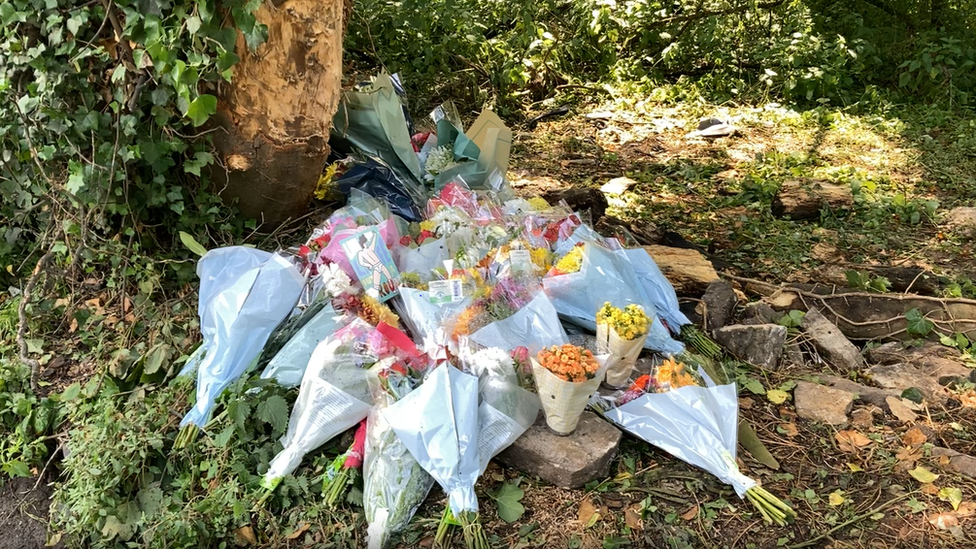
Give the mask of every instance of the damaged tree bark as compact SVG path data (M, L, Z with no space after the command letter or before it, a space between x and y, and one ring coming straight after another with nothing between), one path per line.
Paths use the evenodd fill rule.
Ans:
M241 59L232 82L221 89L218 110L213 119L220 130L213 134L220 164L211 170L212 180L226 201L235 202L245 216L256 218L267 230L303 214L309 204L329 153L328 139L333 117L337 109L341 90L341 63L344 5L343 0L287 0L276 4L264 2L256 13L257 21L268 26L268 41L252 52L247 49L243 37L239 35L236 50Z

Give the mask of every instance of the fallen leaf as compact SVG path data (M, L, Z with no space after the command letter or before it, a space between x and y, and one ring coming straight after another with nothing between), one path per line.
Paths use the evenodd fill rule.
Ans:
M641 516L639 503L625 509L625 524L633 530L641 530L643 526Z
M976 514L976 503L968 501L960 503L958 510L956 512L957 516L962 517L967 517Z
M853 463L847 463L847 465L851 471L852 472L856 473L857 472L864 472L864 469L857 465Z
M289 540L294 540L296 539L309 529L310 525L309 523L303 523L299 528L292 533L285 537Z
M788 399L789 395L786 391L781 390L777 389L771 389L766 392L766 396L768 400L774 404L782 404Z
M420 547L432 547L435 540L435 536L428 536L420 541L419 544Z
M741 409L745 409L747 410L751 409L754 405L754 399L747 397L743 397L739 399L739 405Z
M694 519L698 516L699 510L699 506L695 505L687 511L681 515L680 515L683 520L689 521Z
M101 300L97 297L84 301L85 305L91 310L93 314L98 315L105 315L105 309L101 305Z
M927 467L920 466L909 471L909 474L918 481L922 483L931 483L938 479L939 475L932 473Z
M249 526L244 526L235 530L234 533L239 545L257 545L257 540L252 528Z
M868 445L873 441L856 431L850 430L843 430L838 432L835 436L838 446L840 450L849 453L855 453L859 447L863 447Z
M953 510L958 510L962 501L962 493L959 488L951 487L943 487L937 494L940 500L948 502L953 508Z
M927 441L927 437L918 427L914 427L903 435L902 442L907 446L919 446Z
M911 462L918 461L921 457L921 449L919 448L903 447L897 452L895 457L900 461L905 462Z
M578 519L584 526L584 528L589 528L596 524L601 519L600 514L597 509L589 499L584 499L579 508L578 513Z
M843 504L847 500L844 496L844 492L838 489L833 492L829 495L828 500L829 505L834 506L838 506Z
M890 396L886 398L886 404L893 415L900 421L907 423L915 421L917 418L917 414L907 405L905 400L894 396Z
M54 308L56 308L67 307L70 303L69 299L64 298L60 298L56 300L54 304Z
M798 436L798 430L795 424L791 422L792 423L785 423L780 425L779 428L783 434L787 436L792 438Z
M928 484L924 484L920 487L920 491L925 494L931 496L936 496L939 492L939 487L933 484L929 483Z
M947 530L960 526L957 518L954 514L946 513L941 513L929 517L928 521L936 528L940 530Z
M951 460L948 455L943 455L939 457L939 462L938 462L940 466L945 466L949 464L950 464Z
M77 331L79 324L77 318L73 317L69 326L69 333L73 333Z
M129 297L128 298L127 296L123 298L123 312L126 313L130 312L130 311L132 307L132 303Z

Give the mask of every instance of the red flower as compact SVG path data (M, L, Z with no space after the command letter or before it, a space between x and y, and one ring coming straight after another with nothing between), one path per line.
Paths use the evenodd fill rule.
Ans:
M311 253L311 249L307 246L306 245L302 245L299 250L299 256L300 254L303 258L307 258L307 256Z
M400 245L403 246L410 246L413 242L413 241L409 235L405 235L400 238Z
M354 436L354 441L348 452L345 460L343 464L344 468L351 469L357 469L361 467L363 460L366 431L366 420L362 420L359 425Z

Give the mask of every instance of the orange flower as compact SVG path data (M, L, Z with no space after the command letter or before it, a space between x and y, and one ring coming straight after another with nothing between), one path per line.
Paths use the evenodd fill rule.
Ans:
M594 357L591 351L574 345L567 344L560 346L552 346L542 350L538 353L537 358L541 366L545 368L561 379L575 383L585 381L594 377L600 366Z

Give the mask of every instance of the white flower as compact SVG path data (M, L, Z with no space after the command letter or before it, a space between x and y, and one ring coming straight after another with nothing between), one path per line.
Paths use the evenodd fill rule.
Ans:
M335 262L324 266L319 272L325 289L331 297L336 297L351 290L352 283L350 278Z
M457 165L454 159L453 149L451 145L444 145L431 150L428 156L424 167L429 176L435 176Z

